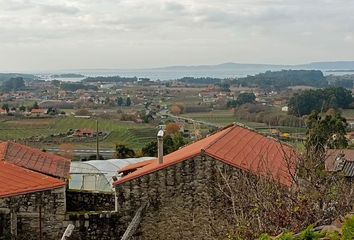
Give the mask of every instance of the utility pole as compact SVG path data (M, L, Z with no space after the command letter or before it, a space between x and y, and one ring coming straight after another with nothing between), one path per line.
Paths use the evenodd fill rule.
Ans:
M100 157L99 152L99 141L98 126L98 119L96 119L96 159L98 160L100 159L99 155Z

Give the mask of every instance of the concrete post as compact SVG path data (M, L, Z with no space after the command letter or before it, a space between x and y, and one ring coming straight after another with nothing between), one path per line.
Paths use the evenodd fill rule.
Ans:
M164 134L163 130L160 130L157 135L158 147L157 145L158 153L158 160L159 164L162 164L163 162L163 138Z

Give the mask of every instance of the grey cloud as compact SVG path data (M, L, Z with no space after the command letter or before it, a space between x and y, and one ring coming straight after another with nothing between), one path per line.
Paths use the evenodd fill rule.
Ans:
M171 1L164 3L164 9L168 11L179 12L183 11L185 10L185 6L177 2L169 2Z
M80 11L78 8L70 6L62 5L48 5L42 4L38 6L40 10L43 14L64 14L71 15L76 14Z
M332 49L340 49L338 57L351 55L354 59L354 53L349 53L347 49L352 49L354 41L354 0L226 0L220 1L208 0L51 0L0 0L0 52L5 44L10 45L15 49L19 43L25 52L33 49L31 44L55 44L63 49L69 45L84 41L89 46L99 42L102 50L108 52L107 61L121 61L108 54L115 51L129 53L132 59L146 54L146 58L165 59L178 62L189 61L182 57L181 49L193 55L193 59L224 59L230 61L256 59L260 56L271 61L275 58L291 61L297 61L307 56L319 59L323 56L327 56ZM83 65L87 60L92 65L102 63L93 56L90 60L83 59ZM17 51L12 54L25 58L30 58L24 53ZM79 44L75 46L83 52L90 51ZM6 59L0 55L0 64L7 64ZM277 50L269 51L268 45L276 46ZM130 46L129 51L124 43ZM320 42L315 48L311 47ZM122 44L113 44L118 41ZM166 64L161 60L162 66ZM335 53L330 52L335 58Z

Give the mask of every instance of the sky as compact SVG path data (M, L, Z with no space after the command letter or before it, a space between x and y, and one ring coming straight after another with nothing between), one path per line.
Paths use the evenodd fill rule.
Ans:
M145 68L176 65L218 64L225 62L291 64L306 63L316 61L354 60L354 0L348 0L168 0L0 0L0 71L24 71L97 68Z

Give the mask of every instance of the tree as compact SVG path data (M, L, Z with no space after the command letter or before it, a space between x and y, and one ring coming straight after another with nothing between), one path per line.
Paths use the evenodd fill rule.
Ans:
M25 89L25 85L24 80L22 77L13 77L15 78L11 78L8 80L3 82L2 87L3 90L7 92L12 91L16 91Z
M61 82L58 80L52 80L51 83L53 86L58 87L60 86Z
M123 98L122 97L118 97L117 101L117 105L120 106L124 105L123 104Z
M179 125L175 123L170 123L168 124L167 125L165 131L166 134L169 135L175 135L175 134L179 133L180 129Z
M135 153L134 150L129 148L123 144L116 144L115 151L116 149L115 153L115 157L120 159L129 158L135 157Z
M323 155L326 149L346 148L348 145L346 134L347 123L345 118L344 118L338 113L322 116L318 112L314 112L310 114L306 122L307 126L307 136L306 140L305 145L308 151L312 154Z
M132 103L130 97L127 97L126 102L126 106L131 106Z
M6 112L9 112L9 106L6 102L5 104L3 104L1 108L4 110L6 110Z
M59 114L59 113L58 109L50 107L49 107L47 111L47 114L50 115L55 115Z
M349 107L353 100L352 96L350 91L340 87L338 88L331 88L312 90L306 90L291 97L288 104L289 108L289 113L300 116L307 115L311 113L312 111L316 111L320 112L322 111L326 111L331 108L337 109L340 108L344 108L344 109Z
M242 105L248 103L254 103L256 98L257 97L253 94L255 93L241 93L237 98L238 105Z
M255 97L254 93L241 93L237 98L237 100L232 100L227 102L227 107L232 108L234 108L241 105L249 103L255 103L256 95Z
M21 112L25 112L26 111L26 107L22 105L22 106L19 107L19 109Z
M32 109L39 109L39 106L37 101L35 101L32 107Z
M163 149L164 155L168 154L177 150L186 144L181 134L179 133L178 133L172 136L170 135L165 135L164 138L163 145ZM153 157L153 156L157 157L158 152L157 147L157 141L152 141L144 146L141 151L144 156L149 156Z
M141 151L143 156L146 156L157 157L157 141L153 141L148 143L141 149Z
M177 103L176 103L170 106L170 112L174 115L178 115L183 113L184 111L184 105Z

